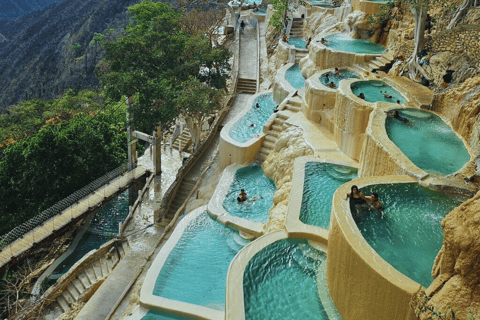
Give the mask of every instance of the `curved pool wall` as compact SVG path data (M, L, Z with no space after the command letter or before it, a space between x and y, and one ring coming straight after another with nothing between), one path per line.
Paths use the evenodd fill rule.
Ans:
M353 159L360 160L366 130L369 122L371 112L380 104L382 104L399 107L399 105L395 103L377 102L373 103L362 99L353 94L351 87L355 82L364 81L357 79L347 79L341 81L337 90L336 102L334 110L333 124L334 130L334 138L339 148L347 155ZM419 107L417 101L404 92L408 89L402 88L393 81L386 77L381 79L404 96L406 100L405 105L415 108Z
M345 195L349 192L352 185L357 185L360 189L369 185L387 183L416 183L415 179L403 176L361 178L342 185L335 193L333 199L331 222L329 233L329 244L327 252L327 281L331 296L344 320L363 319L411 320L417 319L409 304L412 297L422 286L401 273L384 260L371 248L363 237L350 213L349 202L345 200Z
M251 107L250 108L246 108L224 126L220 132L219 153L219 167L224 168L229 165L234 163L242 165L246 165L253 161L256 155L261 147L265 138L265 134L263 131L264 124L269 122L267 118L265 123L261 125L262 130L255 136L246 142L242 143L234 140L230 135L230 131L236 124L239 121L252 109L258 96L272 94L271 92L261 92L263 93L258 93L250 97L246 105Z
M203 206L190 213L181 220L173 232L170 238L157 255L146 275L140 294L140 303L143 307L154 310L159 310L189 318L210 319L224 319L225 280L230 262L246 242L240 238L237 232L223 226L209 217L205 212L207 206ZM203 268L203 275L198 277L199 268ZM223 244L226 250L217 250ZM236 238L241 239L241 243L237 242ZM196 254L196 258L189 255Z
M221 178L216 187L213 195L208 204L208 211L211 216L224 225L233 227L243 232L254 235L256 237L263 235L263 223L251 221L237 216L231 215L224 207L225 200L230 190L231 186L234 181L237 170L247 167L236 164L232 164L225 168ZM273 194L272 196L272 206L273 204ZM268 217L268 211L267 213L267 219Z
M226 291L226 319L231 320L246 319L245 310L244 280L245 270L250 261L255 257L255 255L276 242L288 239L298 239L288 235L284 230L267 234L246 245L236 256L230 265L227 278ZM322 267L326 267L323 262L317 272L317 282L318 296L326 312L327 318L320 318L334 320L341 319L330 297L327 286L324 285L326 282ZM322 244L308 241L309 245L320 251L326 252L326 248ZM319 287L318 284L324 284Z
M295 59L297 52L301 52L306 54L304 55L308 55L309 51L308 49L295 47L295 45L285 42L281 39L279 39L277 49L275 62L276 64L276 68L274 69L278 70L286 63L295 63Z
M321 124L333 133L334 131L333 119L334 115L334 110L337 94L337 89L328 87L319 79L327 73L331 73L335 70L333 68L324 70L320 72L316 72L305 81L305 99L306 103L302 111L308 119ZM354 73L353 69L349 68L342 68L341 71L346 71Z
M389 137L415 165L432 175L449 175L454 173L461 169L471 158L463 142L445 122L438 116L430 112L416 109L395 109L399 113L401 117L408 119L409 123L405 125L401 122L392 118L387 118L385 123L387 134Z
M357 96L363 92L365 96L365 101L373 103L377 102L396 103L404 104L407 100L403 95L391 86L383 81L379 80L364 80L360 81L356 81L351 84L351 90L354 95ZM385 92L391 96L391 98L386 98L382 92Z
M351 4L352 8L352 11L361 11L368 15L371 15L382 12L380 7L384 4L388 2L386 1L374 1L356 0L352 0Z
M286 229L291 237L297 237L306 238L323 244L328 246L328 228L324 228L307 224L301 221L302 209L306 204L304 200L305 179L306 167L309 164L328 164L349 167L356 170L358 166L354 161L349 163L341 161L337 161L329 159L320 159L316 157L300 157L295 159L292 183L295 187L291 189L291 190L285 224ZM329 218L331 210L329 207L327 214ZM326 195L331 198L327 202L333 197L333 193ZM322 190L322 195L326 194Z
M375 111L371 114L371 120L366 130L365 137L365 142L359 162L360 163L359 174L360 177L391 175L400 175L405 174L413 177L419 180L425 180L430 174L417 166L392 142L388 136L385 125L386 121L386 116L385 112L395 109L399 109L398 106L392 106L392 104L380 103ZM468 145L460 135L456 134L458 138L462 141L466 149L471 153Z
M275 76L272 89L274 100L279 104L288 96L293 93L297 91L286 79L285 77L287 70L294 66L294 63L287 63L281 67L277 72Z
M305 79L302 74L302 72L298 64L294 64L294 65L287 69L285 73L285 78L289 84L297 90L302 90L305 86Z
M366 54L356 53L332 49L325 45L320 43L320 38L328 36L325 34L320 34L314 38L309 46L309 58L320 70L334 68L351 67L356 64L360 64L372 60L381 55L382 54Z
M359 229L351 214L349 202L344 197L350 190L352 185L356 185L361 189L365 188L369 189L384 185L396 184L402 188L409 184L418 184L417 180L407 176L386 176L384 177L371 177L357 179L343 185L334 194L330 229L329 234L329 244L327 252L327 282L333 300L344 320L357 319L391 319L396 320L417 319L409 304L413 295L421 288L420 284L414 281L396 269L382 258L366 241ZM375 224L386 223L384 219L376 219ZM388 197L383 200L388 207L389 201ZM439 195L434 190L427 190L433 193ZM427 220L432 217L426 216ZM428 199L424 202L429 203Z

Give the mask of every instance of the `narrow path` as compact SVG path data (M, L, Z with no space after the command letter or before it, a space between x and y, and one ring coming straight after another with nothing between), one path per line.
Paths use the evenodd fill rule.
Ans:
M248 24L247 16L241 16L239 21L243 20L246 24L245 30L240 32L241 41L240 39L240 55L239 74L239 78L256 80L257 60L257 34L256 29Z

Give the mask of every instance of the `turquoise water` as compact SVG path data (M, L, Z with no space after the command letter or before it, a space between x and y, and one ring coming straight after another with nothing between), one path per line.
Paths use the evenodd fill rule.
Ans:
M365 195L369 195L373 190L379 194L379 199L385 208L384 212L385 218L380 220L374 213L357 224L362 234L371 247L385 260L400 272L427 288L432 281L431 270L435 258L443 243L443 231L440 224L442 219L454 208L462 203L467 198L436 192L414 183L403 184L372 185L361 190Z
M276 108L276 104L271 93L266 94L262 94L255 99L249 111L233 125L229 133L230 137L236 141L242 143L246 142L263 132L263 126ZM255 107L258 101L260 108ZM253 123L253 127L249 126Z
M298 37L292 37L288 39L288 44L293 45L297 48L300 49L306 49L306 43L305 39Z
M255 4L256 5L260 5L262 2L262 0L245 0L244 3L244 5L251 5ZM235 1L231 4L234 6L239 6L241 2Z
M310 246L306 240L284 239L274 243L257 253L249 262L245 270L243 280L245 311L246 319L250 320L279 319L329 319L318 297L317 280L317 272L320 264L325 263L326 255Z
M470 160L470 156L463 143L448 125L439 117L432 113L421 110L413 109L404 109L402 110L397 110L401 116L408 119L409 123L405 125L401 122L392 118L387 118L386 123L386 127L387 135L412 162L420 168L434 175L445 175L453 173L459 170L464 164Z
M255 14L260 15L266 15L266 11L264 10L256 10L258 11L254 12Z
M224 209L231 215L255 222L263 223L267 221L269 214L269 210L273 204L273 196L276 190L275 184L272 180L265 176L261 166L257 164L253 164L247 167L238 169L235 174L234 179L231 185L228 193L224 200L223 205ZM242 188L246 190L249 199L260 196L263 198L250 202L238 203L237 198Z
M385 48L378 44L370 42L366 40L358 39L352 39L348 34L338 33L340 34L335 34L324 37L327 41L325 44L326 46L336 50L364 54L380 54L384 52Z
M344 79L357 78L359 78L356 74L347 70L339 70L339 71L338 75L333 72L328 72L321 75L319 79L322 84L328 87L329 82L334 82L335 86L335 87L331 89L337 89L340 81Z
M337 188L347 182L357 178L357 170L350 167L326 163L312 162L305 163L305 173L303 191L302 204L299 218L303 223L320 227L325 229L329 229L332 201L333 195Z
M120 221L122 223L128 214L128 191L126 191L94 213L94 217L89 226L80 240L77 246L74 250L53 272L51 278L57 278L68 271L72 266L86 254L92 250L97 249L103 244L116 237L117 236Z
M298 64L294 64L293 66L286 70L285 74L285 78L295 89L299 89L304 88L305 84L305 79L302 74L301 70Z
M227 272L231 261L237 253L247 242L239 236L237 232L223 226L209 217L208 213L204 212L189 224L167 259L157 278L153 292L154 295L202 306L218 310L224 310L225 302L225 287Z
M331 2L323 1L313 0L309 0L309 2L313 5L314 5L326 8L334 8L333 4Z
M378 101L392 103L397 103L397 100L399 100L401 105L407 101L402 94L384 82L376 80L366 80L364 81L358 81L351 84L351 89L354 95L358 96L359 94L363 92L365 96L365 100L373 103ZM386 92L393 98L386 98L380 91Z
M142 316L142 320L188 320L191 318L186 318L178 315L168 314L167 313L155 310L149 310L147 314L143 317Z

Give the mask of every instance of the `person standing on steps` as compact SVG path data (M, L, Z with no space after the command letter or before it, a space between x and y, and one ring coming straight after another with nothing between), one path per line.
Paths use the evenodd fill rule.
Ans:
M242 20L240 25L241 29L241 32L243 32L245 27L245 23L244 20Z

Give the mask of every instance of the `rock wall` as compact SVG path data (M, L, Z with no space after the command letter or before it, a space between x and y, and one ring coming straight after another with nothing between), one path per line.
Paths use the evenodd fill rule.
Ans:
M307 142L303 135L303 130L295 126L291 126L285 130L279 135L274 150L272 150L262 165L265 175L274 180L276 184L277 189L273 197L274 205L270 210L270 215L268 220L264 227L265 234L279 230L285 229L285 220L288 207L289 197L292 185L292 181L294 168L294 161L297 157L306 156L311 156L315 153L312 148Z
M477 260L480 255L480 191L472 198L453 210L443 219L442 224L444 231L444 240L442 248L438 254L432 270L433 282L425 291L427 297L427 306L437 310L444 315L450 307L453 310L457 320L477 319L469 316L478 315L480 300L480 265ZM433 312L426 310L421 304L416 306L416 312L422 320L431 318ZM418 295L424 294L421 291Z
M457 54L467 55L477 67L480 67L480 26L473 26L463 25L456 28L439 32L427 39L426 48L429 52L434 54L448 51Z

